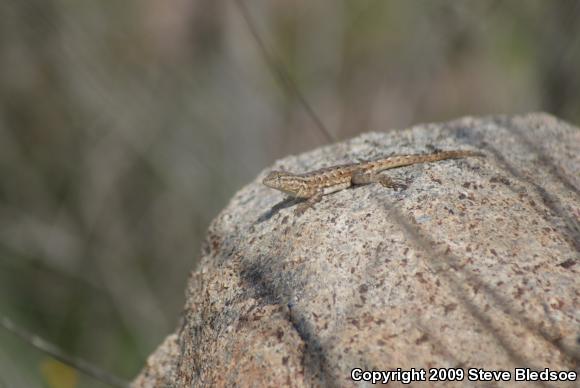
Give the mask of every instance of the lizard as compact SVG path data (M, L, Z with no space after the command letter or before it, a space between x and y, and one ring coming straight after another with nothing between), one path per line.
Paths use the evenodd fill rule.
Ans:
M396 155L355 163L336 165L300 174L283 171L272 171L261 181L265 186L278 190L292 197L306 200L298 205L295 212L298 216L321 200L323 196L332 193L348 188L354 185L364 185L374 183L379 183L384 187L392 188L396 190L408 188L405 184L396 181L383 174L378 174L382 171L409 165L475 156L485 156L480 152L465 150L452 150L423 154L416 154Z

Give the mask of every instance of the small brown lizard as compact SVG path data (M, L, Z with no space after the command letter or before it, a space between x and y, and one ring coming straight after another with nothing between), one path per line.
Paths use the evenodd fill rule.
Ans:
M451 150L427 154L396 155L371 161L333 166L301 174L297 174L281 171L271 171L263 180L263 185L283 192L292 197L307 199L304 203L299 204L295 211L296 214L301 214L310 207L321 200L322 196L356 185L363 185L377 182L383 186L395 189L405 189L406 185L395 181L384 175L377 174L384 170L421 163L483 155L482 153L471 151Z

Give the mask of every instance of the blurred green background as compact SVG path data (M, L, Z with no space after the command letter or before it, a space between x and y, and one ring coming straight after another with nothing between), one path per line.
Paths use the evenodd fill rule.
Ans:
M346 139L366 130L385 130L470 115L547 111L578 125L580 114L580 2L563 0L493 1L326 0L322 1L146 0L136 1L2 0L0 12L0 315L58 345L68 354L83 358L127 380L138 373L148 354L178 325L188 273L196 266L205 229L235 191L278 158L317 147L330 141L301 101L302 97L334 139ZM100 383L65 368L0 328L0 387L103 387Z

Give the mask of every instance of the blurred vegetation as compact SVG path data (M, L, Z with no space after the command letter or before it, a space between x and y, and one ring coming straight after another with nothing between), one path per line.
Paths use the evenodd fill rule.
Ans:
M580 122L580 3L576 1L393 1L371 0L273 2L264 0L245 0L252 26L247 25L238 2L209 0L129 1L3 0L0 9L0 314L63 348L67 353L87 359L128 380L138 372L147 355L177 326L188 272L195 266L206 226L237 190L278 157L311 149L328 142L295 93L275 75L284 72L334 138L343 139L368 130L388 130L423 122L447 120L461 116L544 110L576 124ZM66 386L103 386L63 367L0 329L0 387L56 386L50 381L67 381ZM264 53L250 29L255 28L268 53Z

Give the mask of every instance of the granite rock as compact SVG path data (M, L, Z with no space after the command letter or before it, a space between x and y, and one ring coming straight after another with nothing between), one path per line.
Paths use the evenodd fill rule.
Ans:
M269 168L236 194L209 228L200 264L190 277L182 325L154 353L133 383L134 387L285 386L355 386L350 370L411 370L435 368L477 368L512 371L519 366L540 370L578 370L580 357L580 130L547 114L535 113L526 115L479 118L469 117L446 123L422 125L405 130L366 133L352 139L277 161L273 168L299 172L397 153L428 152L434 148L482 150L486 157L442 161L385 171L390 177L410 183L408 189L396 192L376 184L352 188L331 194L298 218L293 211L296 201L285 201L283 194L260 185ZM465 376L458 386L472 386Z

